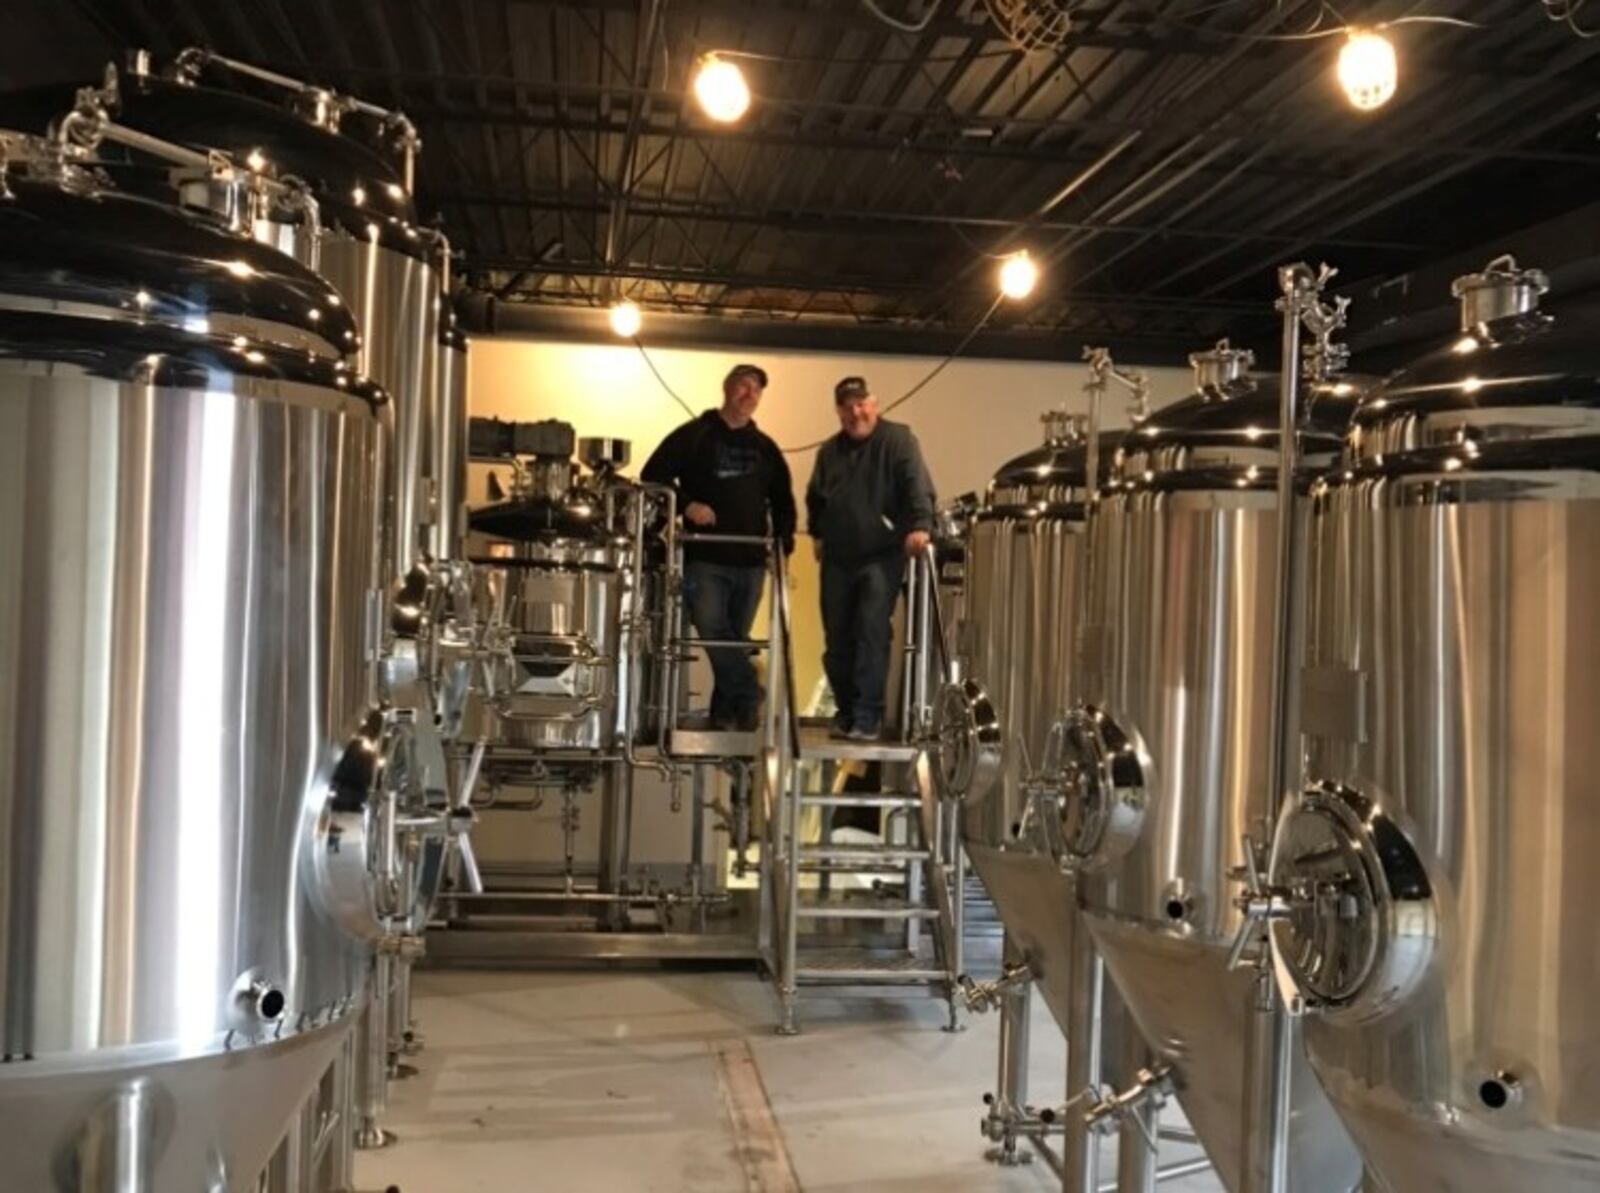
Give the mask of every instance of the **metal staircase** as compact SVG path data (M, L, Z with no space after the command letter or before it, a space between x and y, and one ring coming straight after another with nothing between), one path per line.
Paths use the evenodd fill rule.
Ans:
M793 714L787 591L775 606L774 631L782 646L785 682L772 688L789 707L788 726L768 758L766 876L774 927L772 968L780 1003L780 1033L797 1033L797 1005L801 986L924 986L948 1001L951 1031L960 1028L965 864L953 805L936 791L925 743L937 614L931 555L913 560L908 585L906 652L902 678L902 740L871 743L831 739L824 724L802 724ZM842 812L876 821L876 831L858 831L845 840L835 821ZM868 790L844 790L842 775L861 766L878 777Z
M768 693L761 725L753 732L728 732L687 725L680 716L681 692L668 694L660 757L680 763L752 767L761 816L762 955L775 982L780 1004L780 1033L795 1034L801 986L923 986L948 1002L951 1031L961 1027L962 936L967 872L953 803L936 790L929 758L930 697L945 669L932 551L911 561L908 578L898 741L866 742L830 739L825 724L801 724L793 683L792 616L785 560L770 540L696 533L681 535L680 542L751 542L767 547L771 580L768 637L739 645L765 655ZM679 664L714 643L691 636L676 614L663 637L665 649ZM844 790L844 774L869 767L879 778L868 790ZM874 829L847 834L834 822L845 817L871 820Z

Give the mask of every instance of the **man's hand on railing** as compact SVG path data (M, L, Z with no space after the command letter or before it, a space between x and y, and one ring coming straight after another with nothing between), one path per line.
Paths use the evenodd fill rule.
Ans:
M914 530L907 535L904 541L904 551L907 556L914 558L923 552L928 546L931 540L928 532L920 530Z
M686 521L697 526L708 527L716 525L716 516L714 510L706 504L699 502L689 502L684 510L684 517Z

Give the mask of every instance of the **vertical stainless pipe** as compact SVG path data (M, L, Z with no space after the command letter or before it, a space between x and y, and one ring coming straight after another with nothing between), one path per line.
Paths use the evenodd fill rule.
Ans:
M1300 764L1296 683L1299 672L1304 567L1296 497L1302 322L1308 290L1308 272L1304 264L1280 268L1282 326L1277 493L1278 549L1275 573L1277 597L1274 650L1274 716L1269 773L1272 786L1265 814L1268 835L1284 800L1298 787ZM1295 1029L1273 986L1268 970L1261 968L1253 994L1252 1017L1246 1055L1246 1094L1242 1193L1287 1193L1291 1071L1295 1042Z
M1099 1139L1086 1122L1082 1108L1074 1104L1087 1090L1099 1088L1102 1075L1102 1021L1105 979L1103 962L1095 949L1089 931L1074 906L1072 985L1067 1027L1067 1099L1062 1150L1062 1193L1097 1193L1099 1185Z

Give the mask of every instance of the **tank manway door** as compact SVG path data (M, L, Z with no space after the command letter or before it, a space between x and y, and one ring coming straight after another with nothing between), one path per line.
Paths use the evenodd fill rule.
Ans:
M1331 783L1310 788L1281 818L1274 847L1270 883L1283 897L1282 910L1271 918L1271 942L1279 962L1295 984L1307 1011L1358 1021L1377 1019L1397 1009L1423 982L1435 953L1438 918L1432 888L1420 857L1401 828L1362 793Z
M1058 770L1061 777L1061 831L1067 863L1091 870L1102 868L1126 855L1138 840L1148 802L1147 777L1150 761L1134 735L1122 728L1108 713L1091 705L1080 705L1052 729L1051 753L1059 752Z
M940 794L947 798L961 800L982 800L993 789L1001 773L1003 761L1003 735L995 709L984 688L973 679L947 684L940 693L934 712L934 771Z

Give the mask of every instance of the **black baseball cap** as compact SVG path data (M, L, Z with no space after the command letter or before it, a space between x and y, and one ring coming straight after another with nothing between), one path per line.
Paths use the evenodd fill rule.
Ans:
M865 377L852 375L841 379L835 386L835 399L837 405L849 401L869 397L871 392Z
M755 364L741 363L735 365L724 378L724 386L728 385L742 377L749 376L763 389L768 388L768 376L765 370Z

